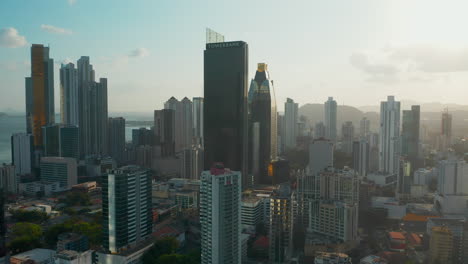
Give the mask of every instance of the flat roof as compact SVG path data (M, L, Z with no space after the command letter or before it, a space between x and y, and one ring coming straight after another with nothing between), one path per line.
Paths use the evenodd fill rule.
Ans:
M420 215L412 213L408 213L403 217L403 221L408 221L423 222L427 222L428 218L438 218L441 216L429 215Z
M405 237L403 233L401 232L390 232L388 233L391 239L404 240L405 240Z
M12 256L12 258L25 259L30 259L35 261L36 262L42 262L46 260L50 259L55 255L55 251L53 250L40 248L36 248L25 252L20 253L16 255Z

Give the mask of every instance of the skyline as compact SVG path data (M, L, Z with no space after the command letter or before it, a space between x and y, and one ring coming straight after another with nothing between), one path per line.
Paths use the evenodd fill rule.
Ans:
M275 82L277 100L280 105L289 96L301 105L308 103L323 103L328 96L333 96L339 105L367 106L377 105L389 95L394 95L400 100L413 98L420 102L435 102L463 104L464 84L468 79L468 64L463 59L468 57L468 38L459 33L468 20L463 13L468 4L458 1L450 6L432 1L416 1L409 3L402 1L355 1L351 4L334 1L319 3L298 2L284 5L262 1L254 2L218 3L214 1L199 3L177 3L142 1L128 7L125 1L102 2L96 3L86 0L37 2L8 0L0 3L0 16L5 18L0 24L0 90L10 96L0 98L1 111L10 108L16 111L24 111L24 78L30 73L29 50L32 43L50 44L50 57L54 59L54 73L57 77L60 63L75 62L82 56L89 56L99 75L109 79L109 111L114 112L149 112L163 107L163 102L172 96L178 98L203 96L203 56L205 28L209 27L226 36L226 41L242 40L250 44L248 80L254 78L257 62L267 63ZM240 20L238 14L244 12L246 6L251 10L266 10L255 15L246 15ZM58 102L59 79L55 77L55 98ZM86 21L79 15L87 12ZM432 18L443 16L435 22Z

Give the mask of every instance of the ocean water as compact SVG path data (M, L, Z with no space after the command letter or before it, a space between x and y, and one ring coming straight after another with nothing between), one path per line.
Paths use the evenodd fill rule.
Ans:
M11 163L11 134L21 132L26 132L26 121L24 115L8 115L6 116L0 116L0 164L7 163Z
M21 115L9 115L5 116L0 116L0 164L7 163L11 163L11 134L21 132L26 132L26 125L25 116ZM140 128L140 126L126 126L125 131L125 135L126 141L131 141L132 137L132 129Z

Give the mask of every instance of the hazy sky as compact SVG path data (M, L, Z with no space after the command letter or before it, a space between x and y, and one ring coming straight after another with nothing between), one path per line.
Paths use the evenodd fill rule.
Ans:
M334 96L339 104L356 105L375 105L391 93L399 99L410 99L423 102L437 101L451 103L467 104L468 66L467 1L389 0L346 1L340 0L275 1L249 0L222 1L218 0L151 0L145 1L111 0L0 0L0 111L9 108L24 110L24 77L30 75L30 43L50 44L50 55L56 62L55 79L56 109L59 105L59 67L62 62L75 62L82 55L90 56L98 77L108 77L109 111L149 111L160 108L170 96L183 97L203 96L203 53L205 41L205 28L209 27L225 35L226 40L243 40L249 43L250 77L254 76L257 62L269 63L270 76L274 79L279 110L283 110L285 98L290 97L301 104L324 102L328 96Z

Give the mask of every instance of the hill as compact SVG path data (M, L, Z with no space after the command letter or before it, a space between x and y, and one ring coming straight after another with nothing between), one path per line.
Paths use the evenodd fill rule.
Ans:
M343 105L338 105L337 114L337 128L339 132L341 130L341 126L345 121L351 121L355 126L358 130L359 123L362 118L365 117L369 119L371 124L371 131L378 131L379 116L377 112L364 112L355 107ZM306 104L299 107L299 115L305 116L309 124L313 126L318 122L324 121L324 104Z

